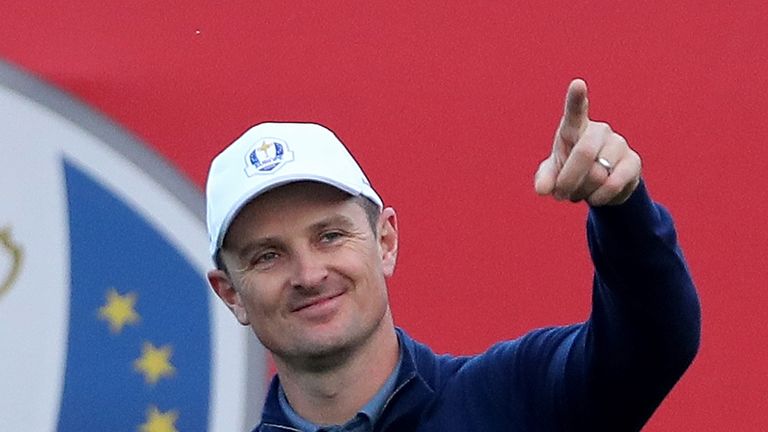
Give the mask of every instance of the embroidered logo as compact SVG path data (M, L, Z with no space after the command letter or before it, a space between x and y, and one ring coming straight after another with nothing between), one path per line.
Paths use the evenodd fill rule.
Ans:
M245 159L246 165L245 172L249 177L258 174L270 174L285 164L293 160L293 152L290 151L285 141L273 138L262 138L255 143L248 151Z

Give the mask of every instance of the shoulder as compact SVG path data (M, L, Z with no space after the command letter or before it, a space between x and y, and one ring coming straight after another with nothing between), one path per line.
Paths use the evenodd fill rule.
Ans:
M436 390L455 378L460 381L493 380L502 377L506 380L517 374L521 380L529 380L535 371L546 373L546 369L557 369L568 357L575 344L583 339L583 334L589 330L584 323L567 326L542 328L534 330L518 338L498 342L480 354L466 355L436 354L428 346L413 339L400 329L398 329L404 349L404 355L409 357L420 376Z

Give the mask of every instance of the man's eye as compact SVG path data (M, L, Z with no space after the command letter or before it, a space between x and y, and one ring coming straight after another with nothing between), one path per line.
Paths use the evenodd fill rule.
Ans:
M277 253L273 252L267 252L257 256L254 260L254 264L259 265L267 264L277 259L278 255Z
M330 231L328 232L322 233L320 237L322 242L325 243L330 243L335 241L342 237L344 235L340 232L336 231Z

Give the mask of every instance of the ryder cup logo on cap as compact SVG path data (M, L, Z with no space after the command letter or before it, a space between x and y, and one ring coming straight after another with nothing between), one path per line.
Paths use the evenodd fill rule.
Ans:
M230 224L240 210L248 203L259 195L271 189L296 181L315 181L333 186L354 196L365 196L381 207L382 201L351 154L333 132L321 125L312 123L272 123L260 123L250 129L212 160L206 187L207 217L211 256L215 259Z
M287 144L282 140L275 138L267 138L256 142L246 154L246 166L245 171L248 176L260 174L268 174L284 164L293 160L292 152L288 150Z

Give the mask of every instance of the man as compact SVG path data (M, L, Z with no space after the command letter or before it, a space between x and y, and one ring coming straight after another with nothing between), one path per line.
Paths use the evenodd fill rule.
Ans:
M638 431L691 362L698 348L700 322L698 301L666 210L650 201L640 176L640 157L606 125L588 119L586 83L575 79L568 89L564 113L550 156L541 164L535 178L535 191L561 200L586 201L590 207L588 235L595 270L592 317L582 325L535 330L517 340L501 342L477 357L439 356L394 326L387 298L386 278L394 272L398 247L396 212L382 202L351 155L329 130L314 124L264 123L251 129L213 160L207 186L208 223L212 255L218 267L207 274L211 285L242 325L248 325L272 355L278 372L270 387L258 431Z

